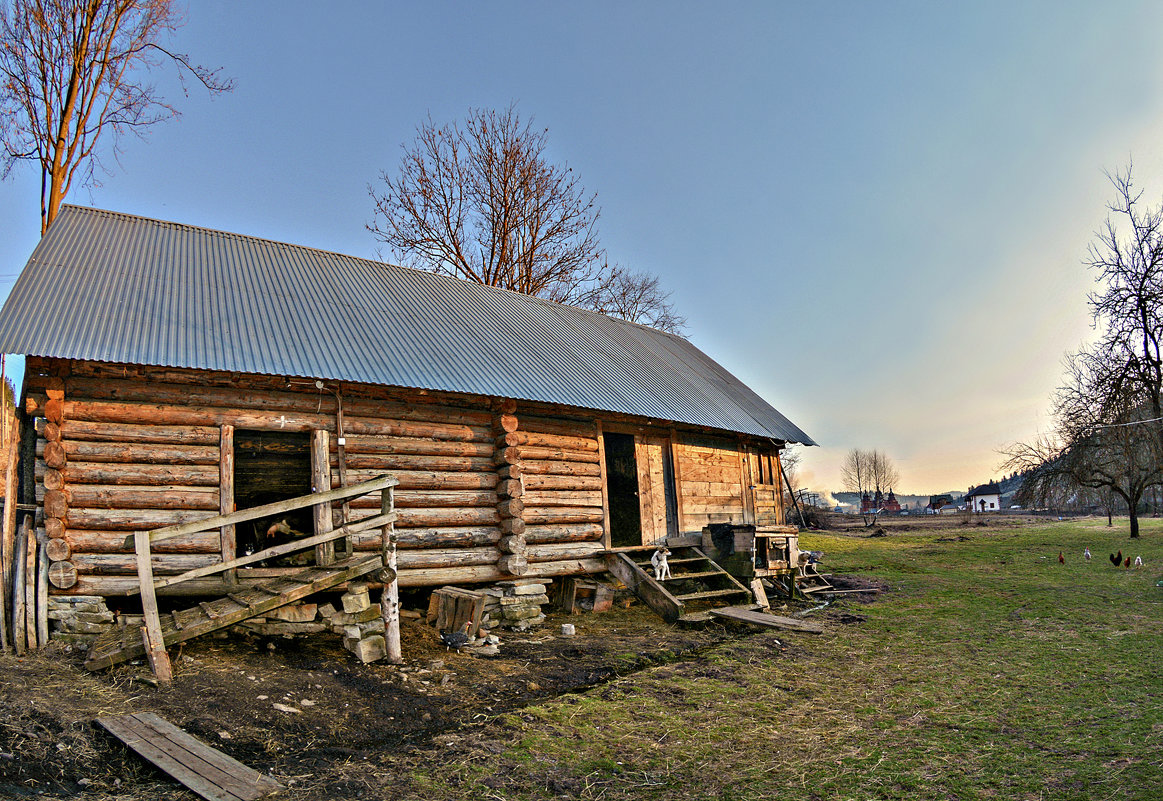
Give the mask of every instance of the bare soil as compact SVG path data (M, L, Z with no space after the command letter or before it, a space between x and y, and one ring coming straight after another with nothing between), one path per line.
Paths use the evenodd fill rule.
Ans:
M368 787L394 786L392 797L408 797L409 776L433 769L456 754L500 752L501 746L480 735L491 720L545 698L584 691L652 665L677 663L675 669L698 669L700 653L756 633L753 629L712 624L698 629L671 627L637 603L599 615L551 615L540 628L522 634L502 632L501 655L487 659L444 649L432 627L406 620L403 629L404 665L361 664L330 635L288 638L260 638L237 633L192 641L171 652L176 677L170 688L155 687L147 665L136 663L92 674L82 669L83 654L58 646L21 658L0 654L0 798L46 798L187 799L193 796L133 754L93 723L98 716L152 711L257 770L273 774L289 788L285 798L308 799L386 797ZM854 576L836 576L838 588L873 587L873 583ZM835 623L858 623L861 616L825 610ZM562 621L576 625L576 636L560 636ZM848 602L870 602L872 593L846 596ZM769 635L770 649L781 650L779 639Z

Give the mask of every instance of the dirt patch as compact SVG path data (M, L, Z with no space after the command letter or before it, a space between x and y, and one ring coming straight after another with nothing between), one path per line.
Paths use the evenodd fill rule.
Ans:
M406 622L402 631L405 665L359 664L334 637L258 638L239 634L193 641L171 652L176 679L170 688L151 687L148 667L139 662L90 675L81 666L82 656L59 647L22 659L0 655L0 666L8 675L0 691L0 797L90 794L94 797L149 798L185 797L182 791L91 724L97 716L150 710L260 771L270 771L300 787L314 785L316 776L331 775L328 786L311 788L320 797L359 796L360 788L335 785L333 766L430 748L435 738L546 698L589 688L650 665L674 662L741 635L717 624L700 629L669 627L641 605L600 615L578 616L551 615L541 628L522 634L503 634L500 656L483 659L444 649L430 627ZM560 636L561 621L573 622L578 633L572 637Z

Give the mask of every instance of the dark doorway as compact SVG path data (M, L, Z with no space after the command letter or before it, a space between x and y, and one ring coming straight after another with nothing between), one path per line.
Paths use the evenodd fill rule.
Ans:
M642 540L637 461L635 453L635 439L633 435L613 433L604 433L603 438L606 464L607 492L610 513L611 543L613 547L625 547L641 545Z
M236 430L235 435L235 505L240 510L312 493L310 447L310 434L302 432ZM241 555L255 552L298 537L314 534L312 509L306 508L241 524L236 532L237 551Z

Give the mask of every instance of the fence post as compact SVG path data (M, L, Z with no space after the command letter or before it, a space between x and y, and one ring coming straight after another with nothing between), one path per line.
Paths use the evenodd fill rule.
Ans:
M172 669L165 647L157 604L150 558L150 546L149 531L136 531L134 538L144 622L142 629L143 641L150 664L154 674L160 684L169 684L172 680Z
M399 664L403 661L400 634L399 593L397 575L396 540L393 522L389 521L384 526L382 531L383 587L381 597L381 615L385 625L386 658L390 663ZM394 486L381 490L381 514L391 514L394 509Z

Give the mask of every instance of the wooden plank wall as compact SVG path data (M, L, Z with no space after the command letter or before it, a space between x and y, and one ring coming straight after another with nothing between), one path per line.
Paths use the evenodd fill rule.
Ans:
M48 537L59 539L79 577L67 593L111 595L136 584L134 554L124 543L127 533L218 515L221 509L219 460L224 425L238 430L329 431L333 486L340 486L335 396L307 381L159 368L29 359L26 378L31 410L50 419L37 443L37 492ZM517 413L518 432L506 434L495 429L497 416L488 399L344 384L343 399L346 479L351 484L389 471L401 479L397 492L400 584L407 587L513 578L501 563L502 517L508 535L524 528L529 575L567 575L601 569L602 501L595 422ZM220 561L223 549L217 532L167 540L157 547L152 568L160 576ZM351 515L361 517L379 506L379 498L356 499ZM64 387L64 400L55 409L42 393L47 384ZM498 496L498 482L511 473L524 484L507 484L507 495ZM378 536L357 538L356 549L379 548ZM210 585L191 583L186 592L205 592Z
M684 528L686 532L697 532L710 523L748 523L743 493L749 488L744 479L744 464L739 443L723 438L683 433L672 447L676 464L676 472L681 478L678 490Z

